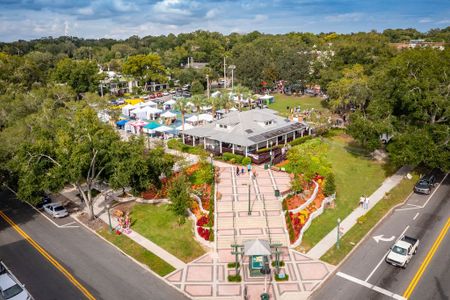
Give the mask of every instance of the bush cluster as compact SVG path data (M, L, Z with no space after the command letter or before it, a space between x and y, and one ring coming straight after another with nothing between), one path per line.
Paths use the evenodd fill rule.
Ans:
M313 138L313 136L309 135L305 136L302 137L298 138L297 138L294 140L288 143L292 146L294 146L299 145Z
M244 156L227 152L222 155L222 159L225 161L229 161L231 163L242 164L243 162Z

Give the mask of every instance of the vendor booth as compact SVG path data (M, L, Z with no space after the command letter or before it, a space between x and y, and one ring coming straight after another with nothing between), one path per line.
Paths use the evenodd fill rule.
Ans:
M264 276L264 272L261 271L269 266L269 260L271 252L269 241L256 239L257 240L250 240L244 242L244 255L249 257L249 270L250 276L255 277L259 277Z

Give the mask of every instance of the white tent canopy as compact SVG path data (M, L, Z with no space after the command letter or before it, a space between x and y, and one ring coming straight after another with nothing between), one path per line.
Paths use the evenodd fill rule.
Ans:
M157 132L164 132L162 133L171 131L175 130L171 127L165 126L163 125L154 129L156 133Z
M258 256L262 255L266 256L271 255L270 245L268 241L266 240L260 240L258 239L254 240L244 241L244 255L249 256Z
M199 117L200 121L212 122L214 119L214 117L210 114L200 114Z
M175 118L177 115L176 114L169 111L164 112L162 115L161 113L161 117L166 118Z
M186 130L194 128L194 126L188 123L185 123L184 126L184 130ZM178 130L183 130L183 126L181 125L175 128Z
M273 98L274 97L269 95L265 95L261 97L259 97L259 99L268 100Z
M132 105L128 104L122 107L122 114L128 116L129 116L130 110L134 109L135 107Z
M147 108L146 109L146 119L154 119L155 115L159 114L163 111L161 110L153 107L149 107Z
M137 119L146 119L146 109L144 108L136 108L132 110L130 110L130 113L135 115Z
M175 100L171 99L169 100L165 102L164 101L164 105L173 105L177 102Z
M185 122L192 123L200 122L199 121L199 116L195 115L194 115L190 117L185 120Z

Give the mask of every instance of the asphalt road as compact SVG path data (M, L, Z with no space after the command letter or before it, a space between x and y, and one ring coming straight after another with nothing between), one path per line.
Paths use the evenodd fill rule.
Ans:
M310 299L390 299L394 298L401 299L424 260L450 217L450 176L448 176L431 196L412 194L406 204L392 212L360 245L346 261L340 266L335 275L328 280L312 295ZM441 244L435 253L409 299L450 299L450 274L449 270L450 262L450 230L444 237ZM412 237L420 239L420 245L417 253L412 259L406 269L397 268L386 263L384 258L390 247L403 233ZM381 240L377 243L372 237L381 235L386 241ZM439 183L445 176L441 175L437 178Z
M66 227L58 227L26 205L10 199L8 194L0 191L0 209L27 234L54 258L91 294L97 299L187 299L187 297L168 285L159 278L136 264L117 250L93 234L83 227L68 227L77 225L72 218L67 217L56 222L60 225L70 224ZM30 292L36 300L43 299L86 299L85 295L65 276L27 241L20 235L6 222L0 217L0 257Z

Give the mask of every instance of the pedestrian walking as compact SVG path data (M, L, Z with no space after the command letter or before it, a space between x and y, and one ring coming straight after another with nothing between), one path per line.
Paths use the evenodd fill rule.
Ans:
M240 172L239 167L236 167L236 175L239 176Z
M368 197L364 197L364 205L366 210L368 210L369 206L369 201Z
M365 197L363 196L361 196L359 202L359 206L362 208L364 208Z
M253 170L253 176L256 180L256 170Z
M241 172L241 174L244 174L245 173L245 169L246 168L242 167Z
M250 173L250 172L252 168L250 162L247 166L247 169L249 173Z

